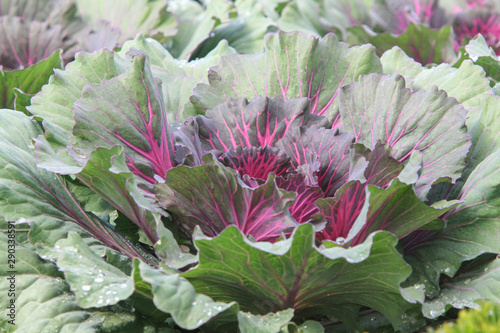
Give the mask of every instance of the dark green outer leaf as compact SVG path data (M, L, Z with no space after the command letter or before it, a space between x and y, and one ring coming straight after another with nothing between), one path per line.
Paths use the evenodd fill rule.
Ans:
M476 167L465 184L459 196L464 202L444 217L447 226L441 232L412 235L414 239L410 238L403 241L403 246L405 250L405 260L411 264L414 269L414 273L410 279L410 283L424 283L426 287L426 294L433 297L437 295L439 288L439 275L443 273L449 276L453 276L462 262L473 259L484 253L500 253L500 201L500 156L495 154L488 157Z
M448 305L458 308L481 308L478 304L482 301L500 302L500 257L485 263L479 257L476 264L475 261L467 263L469 267L464 270L460 270L459 274L453 278L448 280L442 285L442 289L438 297L425 303L423 307L423 312L426 317L430 318L434 318L444 313Z
M95 215L84 210L66 185L66 181L64 177L36 167L31 142L32 138L41 134L42 130L36 121L30 119L25 115L19 112L3 109L0 113L0 213L8 220L24 219L39 222L59 220L77 223L105 243L115 249L126 252L132 256L139 256L129 243L125 242L108 227Z
M57 266L52 262L43 260L34 252L17 243L16 249L15 298L16 315L15 320L16 327L7 323L9 310L7 306L11 299L8 295L10 287L10 281L6 279L11 276L10 270L7 266L7 261L2 260L0 266L0 292L4 295L0 299L1 310L0 315L0 327L8 332L42 333L63 333L67 332L112 333L143 333L140 329L146 325L135 325L136 318L131 312L112 311L108 308L100 312L93 310L85 310L78 306L75 297L70 291L69 285L63 280ZM0 254L3 258L7 258L7 236L0 234Z
M375 34L375 33L362 26L356 26L348 29L349 34L348 43L351 45L360 45L369 43L375 46L377 50L377 53L380 57L386 51L395 46L397 46L404 50L407 54L418 62L424 65L433 63L438 64L445 62L453 62L455 55L453 47L453 34L450 24L438 30L410 23L404 32L399 36L386 33Z
M154 80L145 54L141 54L134 57L133 64L126 72L110 80L106 80L99 84L90 84L84 88L83 97L74 104L75 110L75 124L71 146L75 159L85 161L91 153L99 147L110 148L115 145L122 145L127 160L127 164L132 172L144 180L152 184L156 183L155 174L164 179L166 171L174 166L174 148L167 120L165 108L160 90L160 84Z
M236 227L227 227L217 238L209 239L197 235L195 243L199 250L200 265L183 274L194 286L196 291L221 301L237 301L243 311L261 314L292 308L299 317L309 314L329 314L336 317L344 306L362 305L375 309L385 314L396 327L401 323L401 315L412 306L401 298L399 285L411 271L394 248L396 240L391 234L381 232L372 234L364 244L349 249L335 248L319 250L313 244L314 234L312 225L303 224L296 229L292 238L273 244L260 242L256 243L247 240Z

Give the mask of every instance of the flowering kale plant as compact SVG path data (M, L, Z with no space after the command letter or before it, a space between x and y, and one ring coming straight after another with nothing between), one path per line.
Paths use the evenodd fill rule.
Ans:
M61 51L25 69L8 73L0 119L0 214L2 221L0 275L0 328L6 332L305 332L416 332L454 317L454 309L479 308L484 300L500 303L500 141L500 98L496 95L500 64L495 51L494 28L479 36L472 35L496 22L494 17L479 24L482 13L463 24L465 9L483 10L486 3L468 1L454 7L454 21L445 21L448 1L411 1L409 7L400 8L385 0L368 8L360 5L347 24L334 26L321 19L314 27L321 36L276 29L290 25L294 13L310 18L299 0L250 7L255 1L226 4L227 15L213 6L174 1L166 7L155 1L144 2L163 13L133 22L155 39L140 34L114 51L103 49L91 53L79 52L64 69ZM457 40L408 52L417 39L445 32L457 34ZM117 27L116 23L99 21L92 9L80 10L84 20ZM267 28L245 39L255 19ZM187 16L188 9L207 15L198 20ZM339 1L345 12L357 1ZM378 21L381 12L398 19ZM454 59L454 64L442 63L447 55ZM24 88L22 78L36 82ZM119 34L113 43L128 39ZM344 36L355 45L338 41ZM122 25L121 34L131 34Z

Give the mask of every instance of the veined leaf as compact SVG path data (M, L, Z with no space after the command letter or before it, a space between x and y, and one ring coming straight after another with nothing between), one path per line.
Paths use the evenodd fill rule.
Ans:
M162 96L158 84L153 78L146 55L140 54L134 57L133 64L126 72L110 80L106 80L99 84L91 84L84 87L83 96L74 104L75 110L75 125L71 142L74 153L74 158L83 162L87 160L90 153L100 147L110 148L115 145L119 145L123 147L127 165L133 173L144 180L143 185L148 191L155 182L155 174L164 179L166 171L174 167L174 144L171 137Z
M49 80L48 85L44 86L41 92L34 97L31 106L27 108L32 114L43 119L45 130L56 133L45 134L54 140L55 134L59 142L55 142L49 140L51 144L56 152L60 149L65 149L69 143L75 123L74 118L73 104L82 96L83 87L88 83L99 83L105 78L112 78L124 72L127 62L116 56L110 51L102 50L91 54L85 53L78 53L75 57L75 61L68 65L64 71L56 70L54 75Z
M424 231L407 237L402 243L406 255L404 259L414 267L414 273L410 279L410 283L424 283L426 287L426 294L432 297L437 295L439 288L439 275L443 273L451 277L454 275L462 262L473 259L484 253L500 253L500 244L498 240L500 236L499 188L500 180L500 157L496 154L492 154L480 163L470 175L458 197L463 203L445 215L446 227L440 232Z
M420 25L410 24L401 35L393 35L389 33L384 33L376 34L365 27L361 26L352 27L348 29L349 35L348 41L350 45L360 45L369 43L375 46L377 50L377 53L380 57L386 51L395 46L399 46L403 50L416 61L424 65L435 63L438 64L445 62L453 62L455 55L453 47L453 35L451 26L448 25L436 30Z
M235 150L240 146L244 148L273 146L294 127L316 125L325 127L328 123L326 118L311 114L308 99L295 99L285 100L277 95L272 99L265 97L255 97L249 102L244 98L232 99L206 112L206 116L198 116L193 120L180 129L189 137L193 138L193 143L199 138L202 148L206 151L216 150L224 153L231 149Z
M36 121L30 119L22 113L3 109L0 114L0 212L7 220L16 220L21 218L38 222L59 220L76 223L91 233L100 240L116 250L124 251L131 256L140 256L131 245L125 242L94 214L84 211L74 196L69 192L64 177L39 168L35 164L34 153L31 142L32 138L42 134L42 130Z
M15 332L38 333L42 332L61 333L70 331L99 332L107 333L116 332L148 332L140 330L146 327L145 323L140 325L137 317L133 313L115 309L105 308L100 311L93 309L82 309L78 304L68 285L63 279L55 263L41 259L37 254L17 243L16 248L16 257L15 274L7 265L7 261L2 261L0 268L0 291L5 296L0 299L1 311L1 317L0 326L8 332ZM8 237L0 233L0 254L5 258L7 253ZM15 316L9 317L11 300L14 300ZM7 297L11 288L11 283L15 284L15 295ZM7 322L12 319L16 327Z
M355 82L342 88L340 99L340 111L345 130L354 134L356 141L368 147L374 147L378 140L392 148L392 156L400 162L406 161L414 151L421 151L423 159L423 170L416 184L418 196L424 199L432 184L438 179L444 177L450 177L453 182L458 179L465 165L464 160L470 145L470 138L466 130L465 123L466 111L455 99L449 98L445 92L432 87L429 92L419 91L414 93L405 88L405 82L402 76L385 76L373 74L361 77L359 82ZM455 140L447 140L451 135Z
M315 218L327 219L326 227L317 235L322 239L326 239L334 241L341 245L355 245L364 242L368 235L375 231L380 230L388 231L401 238L413 231L432 221L452 208L454 203L443 204L443 207L430 207L419 200L415 193L412 185L405 184L397 178L403 169L403 165L391 157L391 148L378 142L372 151L359 144L353 145L349 182L338 190L334 198L328 198L315 202L321 212Z
M430 91L435 86L444 91L451 97L455 97L459 103L467 109L468 113L467 123L469 130L474 127L481 113L481 103L484 98L493 93L488 81L485 77L484 71L479 66L475 66L470 60L463 61L458 69L446 63L427 69L416 63L399 48L396 47L382 54L381 60L385 74L398 74L405 77L407 87L415 91L420 90Z
M276 185L274 175L270 174L265 184L254 188L247 186L241 179L237 171L225 167L208 154L203 159L204 165L196 167L179 166L167 172L165 183L155 185L157 199L162 207L172 212L175 218L181 223L181 226L189 235L198 225L206 235L215 236L230 225L235 225L244 233L253 237L257 240L272 240L278 238L282 232L296 225L295 221L290 217L287 210L288 206L295 197L295 194L280 190Z
M181 121L188 116L196 115L200 113L193 105L189 99L195 86L200 83L208 83L207 72L209 68L216 65L221 56L229 54L235 53L235 50L229 46L225 40L221 41L212 51L202 58L190 61L175 59L160 43L153 39L149 38L144 38L140 33L134 40L126 42L118 54L123 57L134 54L139 50L148 54L152 75L162 80L161 86L167 117L169 122Z
M222 302L237 301L242 311L261 314L293 308L296 315L317 314L334 315L340 309L354 305L363 305L381 312L389 318L396 328L401 322L401 315L412 306L400 296L399 285L409 273L409 269L394 248L396 241L393 235L381 232L372 234L364 244L348 249L336 247L328 249L318 249L313 245L314 234L312 225L305 224L298 226L291 238L274 244L250 241L235 227L229 227L217 237L212 239L196 234L195 243L199 250L200 265L181 275L192 283L197 292L204 294Z
M204 109L211 109L232 97L245 97L250 99L256 96L280 96L285 99L308 97L311 101L310 113L327 116L331 120L337 119L338 114L336 98L340 87L357 79L359 75L382 71L379 60L375 55L371 46L366 45L361 47L349 48L344 43L339 43L336 37L331 34L321 39L301 33L294 32L290 33L280 32L266 35L264 53L248 55L230 55L222 58L218 65L209 71L209 85L200 85L195 88L192 101ZM333 126L339 126L335 120Z
M2 82L0 93L0 108L14 109L14 105L18 110L30 104L22 103L16 97L15 88L17 88L24 93L29 95L30 97L39 92L42 86L46 84L52 74L54 69L60 69L62 65L60 51L56 51L49 57L41 61L34 65L24 69L10 71L0 70L0 82Z
M318 176L318 184L325 193L325 196L333 196L336 190L342 186L348 180L350 145L352 144L354 137L351 133L340 133L336 130L330 129L313 127L309 128L301 128L293 127L284 138L277 142L276 146L283 150L291 159L291 164L296 168L303 165L313 165L316 161L319 162Z

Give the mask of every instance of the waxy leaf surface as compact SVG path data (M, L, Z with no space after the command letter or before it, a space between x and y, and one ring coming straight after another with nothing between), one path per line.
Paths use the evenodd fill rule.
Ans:
M56 137L58 142L53 144L56 151L59 149L65 149L69 143L75 123L74 116L73 105L82 95L83 87L89 83L99 83L105 78L112 78L123 72L127 62L114 55L112 51L102 50L91 54L85 53L78 53L75 57L75 61L68 65L64 71L56 70L54 75L49 80L49 84L43 87L42 91L33 98L32 105L28 109L32 114L43 119L46 130L50 124L50 131L58 134Z
M287 208L295 198L295 194L281 190L276 185L274 175L270 174L265 184L254 188L247 186L241 179L237 171L225 167L209 155L204 156L205 165L195 167L179 166L168 172L164 183L156 185L156 195L160 205L171 212L180 223L182 228L190 235L197 224L205 234L212 236L216 236L228 226L235 225L244 233L253 237L258 240L276 239L285 230L296 225L295 221L290 217Z
M225 153L231 149L235 150L239 147L260 147L273 146L292 129L299 126L309 126L313 125L324 126L328 125L326 118L311 114L308 99L296 99L284 100L280 95L271 99L267 97L255 97L249 103L245 98L231 99L206 112L206 116L199 116L195 118L197 125L191 124L180 129L187 133L193 132L199 139L205 151L217 150Z
M261 242L255 243L246 239L236 227L229 227L213 240L197 234L195 243L199 250L200 265L181 275L192 283L197 292L207 295L218 301L237 301L241 310L257 314L263 314L293 308L296 315L315 314L334 314L346 306L363 305L381 312L389 318L394 326L401 324L401 315L412 306L400 296L399 285L406 277L410 271L395 249L396 238L388 233L373 233L364 244L346 250L338 247L320 250L313 245L314 234L312 225L305 224L297 227L292 238L273 244Z
M442 90L446 91L449 97L455 97L459 103L467 109L468 113L467 123L469 131L474 127L481 113L481 103L486 96L494 94L486 78L484 70L478 66L476 66L469 60L463 61L458 68L453 67L449 64L445 63L439 65L428 69L423 67L405 54L400 48L395 47L382 55L381 60L385 74L398 74L404 76L406 81L406 87L414 91L421 90L429 91L435 86Z
M453 47L453 35L451 26L445 26L440 29L433 29L411 23L405 31L401 35L397 36L387 33L376 34L359 25L348 29L350 35L347 41L352 45L357 45L369 43L375 46L380 57L386 51L397 45L416 61L424 65L436 63L437 64L444 62L452 62L455 55Z
M138 319L133 313L124 311L120 313L104 307L101 311L94 309L84 309L78 305L74 294L72 294L69 285L62 279L62 275L55 263L42 259L33 251L17 243L16 250L16 260L15 287L16 291L15 304L15 327L5 322L10 312L7 308L11 299L7 297L0 298L0 303L2 310L0 324L4 327L11 327L27 333L81 331L110 333L119 331L124 333L141 332L140 327L144 327L146 323L139 323ZM12 277L5 260L0 267L0 290L4 295L8 295L10 287L10 281L6 279ZM7 257L7 245L8 239L6 235L0 233L0 253L3 257Z
M99 84L88 85L84 88L83 97L75 103L75 126L73 131L72 148L76 153L75 158L85 161L91 152L100 147L110 148L115 145L119 145L123 147L127 165L136 176L151 184L156 183L155 174L164 179L166 171L174 166L174 145L171 137L159 84L154 80L147 61L147 56L141 54L134 57L133 64L124 74L110 80L106 80ZM144 186L148 189L147 182Z
M414 93L405 88L405 82L402 76L385 76L374 74L360 78L360 82L355 82L342 88L340 111L345 130L354 134L356 142L362 143L368 147L374 147L378 140L392 148L392 156L402 163L415 151L421 151L423 158L423 170L416 184L418 196L424 199L433 182L442 177L450 177L454 182L460 175L462 170L465 165L464 160L470 145L470 138L466 131L465 122L466 110L452 98L448 98L446 93L433 88L428 92L420 91ZM451 136L455 140L448 140Z
M366 45L361 47L349 48L344 43L340 43L332 33L321 39L301 33L294 32L290 33L279 32L265 36L265 52L249 55L231 55L222 58L218 65L209 71L209 85L200 85L195 88L192 100L196 104L205 109L211 109L231 97L245 97L249 99L255 96L280 96L285 99L308 97L311 101L310 113L327 116L330 120L334 120L338 115L336 99L340 87L357 79L359 75L382 71L379 60L375 55L372 47Z
M420 231L421 234L411 235L406 239L402 243L406 255L404 259L414 267L414 275L409 279L413 283L424 283L426 287L426 294L430 296L436 296L439 289L439 275L443 273L451 277L453 276L462 262L473 259L484 253L498 253L500 249L500 244L498 240L500 236L500 206L499 202L500 166L500 157L495 154L488 157L476 167L469 177L458 197L463 203L459 205L449 213L445 215L446 227L440 233L433 233L429 231Z
M10 220L24 219L39 222L59 220L76 223L116 250L127 252L130 256L139 256L128 243L124 242L94 214L84 211L79 202L66 186L66 180L63 176L38 168L35 163L34 152L31 142L32 138L42 134L42 130L36 121L30 119L22 113L9 110L2 110L0 116L0 214Z
M332 196L338 188L345 184L348 178L350 158L349 160L350 149L349 148L353 141L354 137L351 133L340 133L336 130L315 127L307 128L301 128L293 127L285 137L275 145L284 151L291 159L291 164L296 168L300 166L308 164L312 166L316 161L319 162L318 176L318 184L327 196Z

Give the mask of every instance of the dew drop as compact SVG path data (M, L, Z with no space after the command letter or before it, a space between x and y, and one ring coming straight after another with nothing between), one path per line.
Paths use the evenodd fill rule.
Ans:
M210 37L214 37L215 35L216 34L212 32L211 34L210 32Z
M91 286L89 285L84 285L80 288L85 291L89 291L91 288Z
M84 155L79 155L78 154L79 158L84 159L88 158Z
M451 271L452 270L448 267L444 269L444 273L449 274Z
M104 278L99 276L95 278L94 281L96 283L102 283L104 280Z
M101 299L100 298L97 302L97 304L103 304L103 300Z
M430 316L435 317L438 315L438 312L434 310L432 310L429 312Z
M106 299L106 304L108 304L108 305L112 303L112 300L110 299Z
M338 237L335 242L340 245L341 245L345 244L345 240L346 241L344 237Z
M122 288L122 289L127 287L127 284L126 283L122 283L118 286L121 288Z

